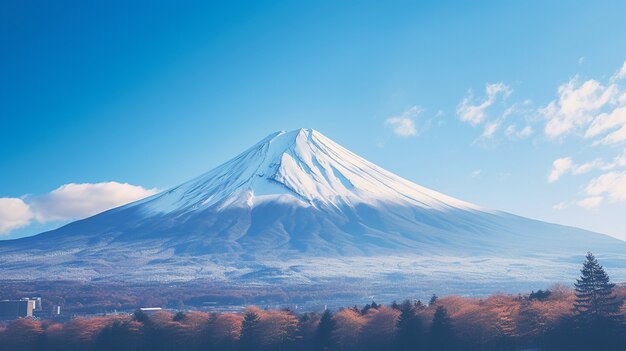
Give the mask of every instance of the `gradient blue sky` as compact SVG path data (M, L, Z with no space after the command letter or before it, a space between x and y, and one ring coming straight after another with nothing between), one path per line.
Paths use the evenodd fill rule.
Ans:
M626 161L624 140L607 135L626 126L620 108L626 105L626 81L619 72L626 58L626 1L489 1L477 2L361 1L182 2L8 1L0 4L0 223L4 239L31 235L89 214L59 201L70 199L125 201L125 190L137 196L173 186L217 166L273 131L308 127L316 129L360 155L414 182L471 202L525 216L595 230L626 239ZM26 217L20 202L31 209Z

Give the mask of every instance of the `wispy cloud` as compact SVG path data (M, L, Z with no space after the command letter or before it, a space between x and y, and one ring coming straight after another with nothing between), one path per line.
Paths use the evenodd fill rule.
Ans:
M581 207L590 209L597 208L598 208L604 199L602 196L590 196L576 202L576 206L577 205Z
M504 83L487 84L483 99L475 99L471 91L458 103L457 112L460 120L474 126L482 125L482 131L474 143L481 144L486 141L492 140L501 132L508 140L523 140L542 130L548 141L558 141L557 145L561 145L565 138L578 138L579 142L586 143L591 153L598 146L614 147L626 144L626 88L623 83L626 78L626 60L609 78L583 79L579 74L574 76L556 88L556 98L537 107L529 100L512 101L509 97L514 91ZM588 208L594 208L606 203L622 201L622 170L626 165L626 149L620 154L608 159L605 155L583 162L577 163L570 157L555 159L547 176L548 183L555 183L565 175L577 175L596 173L579 200L565 201L555 205L554 209L562 209L570 205ZM584 57L580 57L579 64L584 64ZM536 143L542 141L535 138Z
M591 180L585 189L585 193L591 196L602 197L606 196L612 202L626 202L626 171L611 171Z
M505 135L510 138L514 138L523 139L530 137L534 132L534 130L532 126L528 125L519 130L518 130L516 125L510 124L512 125L507 126L506 130L505 131Z
M560 158L554 161L553 162L552 169L548 176L548 182L552 183L555 182L561 178L561 176L570 171L573 165L572 158L570 157L563 157L565 158Z
M626 160L622 160L621 157L616 158L614 162L608 163L599 158L591 161L580 164L576 164L571 157L557 158L553 163L552 168L548 176L548 182L552 183L560 179L564 175L570 173L574 175L578 175L587 173L593 170L607 170L612 169L624 162L626 163Z
M493 138L493 137L499 128L500 126L500 122L498 121L492 121L494 122L489 122L486 124L482 134L481 134L480 138L484 139L488 139Z
M63 221L84 218L127 203L141 199L156 193L157 189L146 189L142 187L125 183L112 182L88 183L78 184L72 183L63 185L47 194L35 196L26 196L22 198L0 198L0 234L8 234L11 230L26 226L34 220L42 223L52 221Z
M623 64L620 69L618 69L613 75L612 74L611 81L615 81L620 80L626 78L626 59Z
M552 169L548 176L548 182L553 183L560 179L565 174L579 175L595 171L601 174L590 180L584 189L583 194L584 198L580 200L569 202L565 201L553 206L554 209L561 210L571 204L588 209L597 208L608 200L608 202L626 202L626 171L619 170L626 167L626 148L623 153L608 161L603 160L599 158L580 164L575 163L571 157L567 157L556 159L553 163Z
M581 83L579 77L576 76L566 83L558 87L558 99L552 101L547 105L540 109L540 113L544 116L547 122L544 129L545 135L552 139L572 133L587 125L593 120L596 113L616 99L619 90L617 86L613 84L606 86L593 79L587 80Z
M601 139L596 141L594 144L612 144L626 141L626 105L615 109L608 113L602 113L595 118L585 133L585 138L590 138L595 137L603 133L610 132Z
M385 124L390 127L395 134L402 137L409 137L418 135L419 131L416 125L416 121L419 116L423 111L421 107L416 105L411 107L404 111L401 115L397 116L393 116L386 119Z
M461 101L457 107L457 113L461 121L467 122L474 126L483 122L487 117L486 110L495 103L499 97L505 98L509 96L512 92L511 88L502 82L487 84L485 88L485 98L479 101L475 101L470 91L466 97Z

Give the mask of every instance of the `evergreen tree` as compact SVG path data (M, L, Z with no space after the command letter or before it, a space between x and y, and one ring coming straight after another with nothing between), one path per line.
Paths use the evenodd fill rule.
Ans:
M430 299L429 302L429 306L433 306L432 305L436 304L438 298L436 294L433 294Z
M260 318L258 314L255 310L250 310L245 313L241 328L240 343L241 349L245 351L248 350L255 350L258 346L258 342L257 327L259 323Z
M430 330L430 343L433 350L447 350L454 349L453 332L451 319L449 316L446 308L442 306L438 306L434 314L434 315Z
M590 251L581 270L581 276L575 284L576 296L574 308L577 313L575 321L575 330L573 337L577 347L582 349L607 350L622 349L619 344L622 339L619 314L619 304L613 290L615 284L611 283L607 274Z
M316 333L315 338L315 346L317 350L327 350L332 348L334 344L333 334L335 330L335 321L330 311L331 310L325 310L319 322Z
M184 312L180 311L173 316L173 321L177 322L181 322L185 320L186 316L186 314Z
M151 321L149 317L145 312L140 309L137 309L133 314L133 320L134 320L143 324L147 326L151 324Z
M587 252L586 259L581 270L581 276L575 284L576 296L576 300L574 307L579 316L587 320L601 318L609 318L613 317L617 314L619 307L616 297L613 291L615 284L610 283L609 277L602 267L598 262L591 252Z
M421 321L415 312L415 306L408 300L406 300L399 305L400 315L397 322L397 341L398 350L414 350L421 346L421 344L423 333L423 326Z

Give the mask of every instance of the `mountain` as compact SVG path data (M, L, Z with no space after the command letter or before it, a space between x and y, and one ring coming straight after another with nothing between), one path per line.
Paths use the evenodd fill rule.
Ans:
M570 227L551 224L485 208L447 196L404 179L365 160L311 128L272 134L228 162L192 180L150 197L32 237L0 242L0 263L6 278L167 280L209 279L224 282L287 282L308 283L342 278L392 280L419 276L434 280L527 281L562 280L575 273L582 256L590 249L599 255L618 277L626 277L626 243L608 236Z

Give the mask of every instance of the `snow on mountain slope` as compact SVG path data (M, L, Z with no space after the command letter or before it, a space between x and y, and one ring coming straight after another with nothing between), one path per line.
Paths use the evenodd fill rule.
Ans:
M379 202L393 203L402 206L413 206L443 210L456 208L465 209L481 209L476 206L433 191L406 180L371 163L344 148L312 129L302 129L289 132L278 132L269 136L227 163L187 183L144 201L147 209L162 213L205 208L218 204L223 207L234 205L253 206L260 202L280 199L318 208L330 208L346 205L368 204L373 205Z
M427 274L444 279L494 279L503 275L509 279L555 279L566 270L572 271L588 249L606 258L607 266L616 268L626 278L626 243L607 236L578 229L546 223L480 207L425 188L391 173L352 153L315 130L301 129L296 131L274 133L226 163L186 183L150 197L30 238L0 242L0 262L7 277L18 278L38 274L43 277L93 279L112 277L145 280L182 280L206 278L237 282L248 279L270 281L282 277L292 282L309 282L326 277L372 277L380 279L401 274Z

